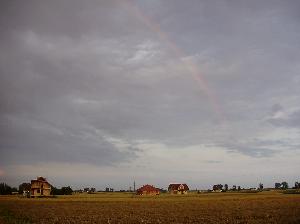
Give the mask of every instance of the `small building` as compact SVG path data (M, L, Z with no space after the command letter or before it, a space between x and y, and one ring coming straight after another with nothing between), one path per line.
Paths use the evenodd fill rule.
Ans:
M156 188L154 186L150 185L147 184L136 190L136 194L139 195L159 195L160 193L160 191Z
M169 193L174 194L187 194L189 189L190 188L186 185L188 184L182 183L170 183L168 189Z
M51 190L51 186L44 177L37 177L37 179L35 180L31 180L31 184L30 195L32 197L45 197L50 196Z

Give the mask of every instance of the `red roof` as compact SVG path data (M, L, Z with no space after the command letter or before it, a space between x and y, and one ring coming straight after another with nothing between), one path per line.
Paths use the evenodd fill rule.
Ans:
M149 184L142 186L141 188L137 189L137 193L142 192L140 193L146 192L150 192L148 193L153 192L159 192L159 190L153 186L151 185L147 185Z
M171 189L172 191L177 190L182 190L187 191L189 190L189 186L188 188L187 184L183 183L184 184L178 183L174 183L176 184L170 184L168 188L169 192Z

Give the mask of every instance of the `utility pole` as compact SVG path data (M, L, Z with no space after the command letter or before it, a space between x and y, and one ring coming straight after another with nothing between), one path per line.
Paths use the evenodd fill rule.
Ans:
M136 191L135 180L134 182L134 193Z

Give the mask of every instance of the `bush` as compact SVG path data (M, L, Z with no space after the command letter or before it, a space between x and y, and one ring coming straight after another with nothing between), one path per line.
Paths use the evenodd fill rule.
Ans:
M73 192L72 188L69 186L67 187L63 187L60 189L53 187L51 189L51 194L54 195L71 195Z
M19 194L21 194L25 191L30 191L31 187L31 184L29 183L21 183L23 184L19 185Z

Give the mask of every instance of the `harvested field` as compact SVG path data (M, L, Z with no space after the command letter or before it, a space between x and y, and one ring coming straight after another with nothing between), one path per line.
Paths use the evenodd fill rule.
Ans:
M279 192L261 192L259 193L218 193L179 195L174 195L164 194L157 196L136 196L129 193L99 193L90 195L86 194L82 194L45 199L34 199L20 198L17 196L4 196L0 197L0 214L2 223L300 223L300 195L294 194L283 194Z

